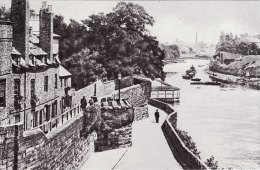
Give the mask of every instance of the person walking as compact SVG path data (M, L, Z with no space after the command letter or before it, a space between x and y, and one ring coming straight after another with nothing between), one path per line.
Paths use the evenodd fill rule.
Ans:
M157 123L159 123L159 119L160 115L158 111L158 108L155 113L156 124Z
M83 96L83 98L81 100L81 106L82 110L86 108L87 104L87 102L85 96Z

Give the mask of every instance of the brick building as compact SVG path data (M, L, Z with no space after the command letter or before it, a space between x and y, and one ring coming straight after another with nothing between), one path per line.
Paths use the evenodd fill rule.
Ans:
M71 103L72 97L68 94L71 84L71 74L64 68L60 65L59 54L59 35L53 33L53 18L52 7L44 2L40 11L37 19L33 18L34 24L38 21L39 27L39 31L34 32L30 26L30 10L28 0L12 0L11 9L11 22L4 21L0 21L0 106L0 125L12 124L20 122L24 123L24 129L27 130L40 125L67 110L71 107ZM53 127L47 127L46 131Z

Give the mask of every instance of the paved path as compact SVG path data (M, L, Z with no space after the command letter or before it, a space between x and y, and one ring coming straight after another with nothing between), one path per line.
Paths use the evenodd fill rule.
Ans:
M154 113L156 108L149 106L149 118L141 121L135 122L133 125L133 135L132 139L133 141L133 145L125 154L121 161L116 165L115 169L120 170L160 170L173 169L175 170L182 169L181 167L175 159L170 149L161 129L161 126L167 116L168 115L159 109L160 115L160 120L159 124L155 123Z
M133 146L129 148L118 149L104 152L94 153L90 158L83 166L80 170L109 170L113 169L120 170L164 170L171 169L177 170L182 168L174 158L166 140L161 129L161 126L167 116L163 111L159 110L160 114L160 120L159 124L155 122L154 113L156 108L149 106L149 118L139 121L133 123L133 133L132 138L133 142Z

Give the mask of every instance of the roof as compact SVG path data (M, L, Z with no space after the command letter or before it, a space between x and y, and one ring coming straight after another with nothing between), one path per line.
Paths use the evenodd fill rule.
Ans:
M180 88L172 86L167 86L163 85L161 86L154 86L152 87L152 91L175 91L180 90Z
M38 47L32 43L29 43L29 54L32 55L36 56L39 55L47 55L47 53L43 51L40 47Z
M59 77L67 77L72 76L72 74L66 70L63 66L60 65L59 68Z
M53 33L53 37L56 38L60 38L61 36L57 34Z
M21 53L20 53L13 47L12 46L12 50L11 54L16 55L21 55Z
M30 34L29 39L30 42L34 44L39 44L39 39L36 35L32 34Z

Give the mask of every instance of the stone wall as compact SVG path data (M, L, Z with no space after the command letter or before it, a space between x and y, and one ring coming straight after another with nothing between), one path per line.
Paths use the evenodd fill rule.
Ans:
M181 166L185 169L208 169L207 166L188 149L179 137L174 127L170 121L169 118L173 116L175 118L177 113L175 112L170 115L163 124L162 126L162 130L170 148L175 158Z
M169 115L166 119L162 126L162 130L170 148L175 158L181 166L185 169L208 169L208 167L188 149L180 138L176 131L177 129L177 112L175 112L173 108L169 104L159 101L155 99L149 99L149 104L158 108L162 110L168 114Z
M96 134L94 131L85 138L80 135L83 125L83 115L79 115L71 120L67 122L57 129L46 135L39 129L23 132L22 127L23 126L19 127L18 140L17 155L15 155L14 142L15 144L14 126L9 126L5 128L0 128L0 134L4 134L4 140L0 141L1 160L0 165L0 169L12 169L14 165L15 159L17 159L16 164L18 169L76 169L80 167L85 161L94 151L94 141L96 138Z
M5 101L2 106L1 104L0 107L0 125L9 123L9 118L8 120L9 113L9 109L13 109L13 103L12 103L8 101L13 101L14 97L12 93L8 92L13 90L13 78L11 66L12 66L12 60L11 56L12 46L12 34L13 28L11 22L1 21L0 22L0 80L1 84L5 82L5 90L6 90L4 94L5 96Z
M95 141L95 151L99 152L113 149L123 148L132 146L132 124L129 124L129 125L121 127L122 128L115 129L107 135L106 139L99 139Z
M158 108L164 111L168 114L170 114L174 112L174 111L173 107L168 104L165 103L161 101L154 99L149 99L148 103L153 106Z
M103 110L97 103L93 105L97 108L94 112L90 112L86 122L82 114L77 114L63 124L58 126L58 128L54 128L51 132L44 134L42 130L38 128L31 130L23 131L23 124L17 125L10 125L5 127L1 126L0 129L0 169L76 169L81 166L84 162L94 151L101 151L123 147L128 147L132 145L132 121L142 119L148 116L147 99L143 89L141 85L135 85L133 86L122 89L122 97L129 99L133 107L128 109ZM97 94L102 95L106 95L110 93L110 96L117 95L118 91L115 91L115 83L109 82L105 84L101 82L97 82ZM76 92L74 96L92 96L94 91L95 83L77 92ZM106 87L106 90L101 91L101 87ZM88 130L83 133L83 128ZM93 114L96 110L97 116Z
M134 107L134 113L135 117L134 120L137 121L142 120L149 117L148 108L148 104L144 104L143 106L138 107Z

